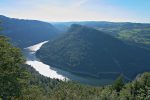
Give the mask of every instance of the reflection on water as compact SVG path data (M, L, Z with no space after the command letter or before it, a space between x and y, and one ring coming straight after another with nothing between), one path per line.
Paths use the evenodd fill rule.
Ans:
M73 74L62 70L57 68L55 68L45 64L39 60L37 59L35 54L37 50L39 50L42 45L48 42L49 41L45 41L43 42L42 42L38 44L25 48L24 51L23 51L26 58L27 59L26 64L30 65L37 71L41 74L47 77L58 79L63 80L63 81L66 80L71 80L82 83L86 84L97 85L103 85L103 84L108 82L108 80L101 80L93 78L85 77L83 77L76 75Z
M26 64L30 65L41 74L47 77L54 78L62 80L68 79L66 77L56 72L58 71L51 69L51 67L50 66L43 63L38 60L35 55L36 51L39 50L42 45L48 42L49 41L45 41L43 42L42 42L38 44L28 47L24 49L24 53L26 57L27 61L26 60Z

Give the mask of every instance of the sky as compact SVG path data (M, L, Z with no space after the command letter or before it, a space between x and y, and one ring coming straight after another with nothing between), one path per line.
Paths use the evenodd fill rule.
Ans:
M0 0L0 15L3 15L14 18L27 19L32 19L45 21L52 22L81 21L103 21L122 22L135 22L150 23L150 0Z

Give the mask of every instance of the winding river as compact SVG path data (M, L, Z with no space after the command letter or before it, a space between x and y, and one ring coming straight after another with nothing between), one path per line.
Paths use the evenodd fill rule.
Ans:
M35 54L37 50L39 50L42 45L48 42L49 41L45 41L40 43L39 43L29 47L25 48L23 51L26 58L26 64L30 65L37 71L42 75L48 77L55 79L59 79L63 81L70 80L78 82L85 84L96 85L103 85L107 83L109 81L107 80L101 80L93 78L87 77L83 77L76 75L73 74L57 68L52 67L49 65L45 64L38 59Z

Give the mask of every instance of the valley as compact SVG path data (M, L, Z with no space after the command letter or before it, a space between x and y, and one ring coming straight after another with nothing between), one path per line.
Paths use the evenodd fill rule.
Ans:
M55 67L53 67L49 65L45 64L37 58L35 54L36 54L36 51L40 49L41 46L48 42L49 41L45 41L40 43L39 43L35 45L27 47L28 48L24 48L23 52L26 58L27 59L26 64L31 66L32 67L42 75L46 77L48 77L54 79L58 79L64 81L72 81L82 83L84 84L97 86L102 85L100 86L104 85L111 84L113 83L113 80L111 79L103 79L99 80L98 78L92 77L89 76L81 73L80 74L78 73L73 72L71 73Z
M127 43L124 41L105 33L105 32L97 30L93 28L77 24L72 24L70 28L67 31L67 32L62 35L54 40L49 42L45 44L38 50L36 54L39 59L45 63L69 72L81 75L86 76L94 77L100 79L109 79L113 80L120 75L124 76L125 80L129 81L135 78L136 75L150 70L150 65L149 61L150 57L150 51L146 49L136 45Z
M0 0L0 100L150 100L150 12L150 0Z
M118 76L123 75L126 81L131 81L139 74L150 70L149 66L150 66L149 62L150 56L148 40L149 38L149 29L150 25L142 23L131 23L125 22L120 23L114 22L96 21L74 22L66 22L48 23L40 21L34 20L27 20L11 18L4 16L0 16L0 20L3 22L0 25L4 28L1 34L7 36L14 45L21 48L25 55L28 64L33 66L38 72L47 77L55 78L63 80L66 78L80 83L95 85L100 85L111 84ZM138 40L142 42L138 42Z
M4 98L15 100L25 100L29 99L34 100L69 100L73 98L73 100L96 100L104 100L108 97L108 100L127 100L126 98L142 100L149 100L144 98L149 98L149 85L150 58L149 43L148 41L149 31L144 31L146 37L142 35L138 37L140 33L134 34L137 39L143 38L143 42L139 43L128 37L129 33L133 30L126 29L122 29L126 32L120 33L117 27L123 28L126 23L118 24L120 23L99 22L101 29L97 28L94 26L87 26L90 25L95 25L95 21L93 24L86 21L86 25L70 23L65 27L61 24L59 29L55 24L44 23L37 21L29 20L25 20L11 19L0 15L0 17L3 21L8 20L13 21L13 23L5 23L1 25L5 30L0 34L8 37L0 36L0 68L3 70L0 70L0 92L2 100L8 100ZM138 28L146 27L150 27L143 24L140 27L138 23ZM27 27L19 26L23 24L32 26ZM115 31L110 31L112 26L115 28ZM126 33L127 39L122 38ZM43 23L42 29L38 27ZM23 32L23 37L22 35L18 32ZM17 29L12 28L16 27ZM137 25L133 23L135 26Z

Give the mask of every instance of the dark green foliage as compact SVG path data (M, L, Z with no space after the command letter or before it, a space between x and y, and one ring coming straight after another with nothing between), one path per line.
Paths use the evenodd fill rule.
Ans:
M118 88L121 91L117 92L116 90L112 89L115 86L111 86L97 87L87 86L71 82L64 83L60 84L53 90L52 94L50 94L50 98L53 100L149 100L150 98L150 82L149 84L150 78L148 78L150 74L150 73L145 73L143 74L135 80L133 82L129 83L123 85L121 77L120 77L116 80L119 81L119 84L117 84L122 86ZM144 80L147 80L147 82L144 82ZM137 82L137 85L135 85L135 82ZM138 84L138 89L137 87ZM121 85L120 83L121 81ZM136 95L135 93L136 91Z
M141 75L136 78L137 79L132 82L127 84L126 84L122 90L120 92L120 98L124 100L124 99L127 100L149 100L150 98L150 73L145 73Z
M0 96L5 98L18 96L21 95L21 91L19 90L21 90L23 85L24 85L23 79L26 77L24 72L23 69L20 68L20 64L24 63L24 60L20 50L19 49L14 47L7 41L8 39L2 36L0 36Z
M148 73L146 73L142 75L136 79L137 80L133 82L134 90L133 94L134 92L134 96L137 96L137 98L142 99L149 100L150 98L150 74Z
M95 29L83 26L74 24L70 28L67 33L53 41L51 41L48 43L42 46L40 50L37 53L37 55L43 62L55 67L61 68L62 69L67 70L73 73L79 73L85 75L94 76L97 78L101 79L107 76L111 79L115 79L115 77L121 73L122 73L126 80L127 79L133 79L138 73L150 70L150 65L149 61L150 57L150 52L147 50L141 48L134 45L130 45L107 34L103 32L96 30Z
M116 92L121 92L119 91L123 88L124 84L123 76L119 76L115 81L112 87L113 87L114 90L116 90Z
M41 75L32 68L29 66L23 64L25 60L24 60L21 52L20 49L17 48L11 45L8 41L8 39L3 36L0 36L0 98L2 98L4 100L15 100L13 99L22 100L43 100L44 97L45 99L49 95L50 95L51 90L58 84L59 80L53 80L49 78L47 78Z
M60 28L62 29L60 30L66 30L70 25L75 23L78 24L87 26L92 27L98 30L106 32L106 33L116 37L122 40L126 40L125 41L135 45L135 44L142 47L149 49L150 49L150 24L138 23L123 22L121 23L112 22L96 21L87 21L83 22L74 22L58 23L54 23L54 26Z
M148 73L146 73L144 74L131 83L125 84L125 86L120 89L122 91L118 92L114 91L116 90L112 90L112 86L98 87L87 86L71 82L62 82L56 86L55 85L53 89L50 93L48 98L46 99L53 100L149 100L150 92L150 84L148 83L144 85L143 83L143 79L144 80L150 81L149 77L147 80L147 76L148 78L150 74ZM136 84L140 86L137 89L136 86L134 83L137 81L139 82ZM133 93L136 92L137 92L137 94ZM144 88L145 86L146 88L146 89Z
M115 81L114 85L100 87L96 87L84 85L72 82L61 82L63 81L48 78L41 75L37 72L30 66L26 65L23 64L24 60L21 53L19 49L11 45L8 41L8 39L3 36L0 36L0 100L150 100L150 73L147 72L143 74L137 76L135 80L130 83L124 84L123 85L123 81L122 77L120 77ZM81 30L76 30L79 31Z
M0 41L1 47L0 51L1 55L6 55L4 56L0 56L1 58L10 57L7 59L11 58L12 59L7 61L5 67L3 64L6 59L1 59L1 64L0 69L1 67L0 74L0 93L1 97L0 99L7 100L149 100L150 98L150 73L145 73L141 75L138 76L133 82L129 83L128 83L123 86L123 81L121 77L118 78L114 84L115 84L120 87L118 92L112 88L115 86L110 86L96 87L84 85L72 82L64 82L57 80L48 78L41 75L37 72L30 66L26 65L21 65L19 64L23 62L22 56L17 56L17 54L20 55L20 51L19 50L8 43L6 38L2 37L0 37ZM7 63L9 65L10 61L11 61L12 66L7 66L6 67ZM14 61L18 61L17 62L13 62L12 58L15 57ZM11 50L15 50L12 55ZM5 54L4 51L8 53L9 53L9 55ZM19 74L21 76L14 76ZM16 73L15 71L17 71L17 74ZM15 73L12 75L10 74ZM4 83L5 81L5 84L1 84ZM4 49L5 46L5 51ZM4 54L1 53L3 52Z
M48 78L41 75L32 68L31 66L27 65L22 65L23 69L24 68L29 72L27 73L31 76L27 79L29 80L25 80L28 82L27 88L26 86L23 90L22 88L22 92L23 94L17 99L21 100L19 99L28 100L48 100L50 97L50 95L53 90L57 85L58 87L58 84L61 84L61 81L53 79Z

